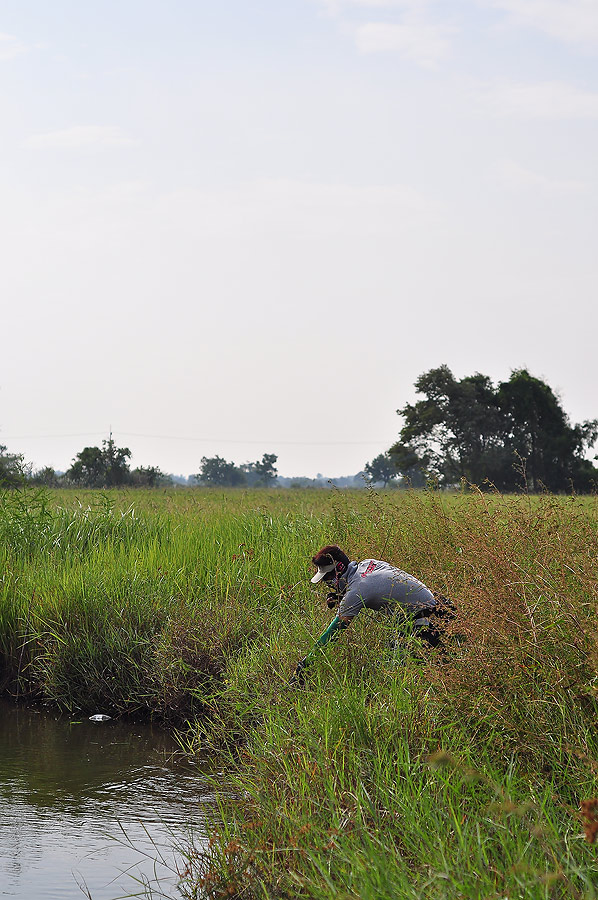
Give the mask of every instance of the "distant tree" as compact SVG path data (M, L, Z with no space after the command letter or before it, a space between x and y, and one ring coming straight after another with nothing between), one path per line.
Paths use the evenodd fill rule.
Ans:
M275 465L278 457L274 454L264 454L261 460L254 462L246 462L237 467L233 462L228 462L219 455L211 458L203 457L201 461L201 471L192 477L198 484L217 486L240 486L245 485L249 487L260 486L270 486L276 481L278 474Z
M173 483L172 478L161 471L159 467L153 466L149 466L145 467L141 466L134 469L131 473L131 484L138 487L151 487L149 488L171 486Z
M22 454L9 453L6 445L0 445L0 488L17 487L23 484L25 479L24 458Z
M94 447L87 447L77 454L70 468L66 473L66 479L75 484L90 487L107 487L124 485L130 483L131 479L130 471L127 461L131 455L129 448L118 448L112 438L102 441L102 448Z
M427 454L423 453L421 456L407 445L399 442L391 447L388 452L389 455L393 460L396 470L400 475L400 485L403 487L421 488L426 486L431 476L429 460Z
M528 487L533 491L545 487L553 491L589 490L598 478L598 470L583 456L598 438L598 422L594 420L572 426L558 399L548 385L524 369L513 371L509 380L501 383L495 388L490 379L480 373L457 380L446 365L422 374L415 383L416 391L425 398L396 411L405 419L399 440L389 451L403 477L410 478L409 470L420 477L434 477L442 484L452 484L463 479L478 484L488 480L504 491L518 488L520 477L516 471L518 460L522 461L526 471Z
M264 454L261 460L253 462L247 462L240 465L239 470L243 473L247 487L263 487L270 486L278 479L278 473L275 464L278 457L274 454Z
M259 480L259 476L256 470L256 462L247 462L242 464L238 467L244 478L244 484L250 487L256 486Z
M68 481L87 487L104 486L105 482L105 467L101 449L97 447L86 447L77 454L71 466L65 474Z
M258 483L264 486L271 486L276 480L278 476L278 472L275 467L278 457L274 454L268 454L264 453L262 459L254 464L254 470L258 477Z
M382 482L385 488L389 482L397 478L398 474L394 460L390 453L379 454L379 455L365 465L365 473L373 483L377 483Z
M111 436L108 441L104 440L102 447L102 456L104 461L106 484L108 486L119 486L131 482L129 465L127 461L131 456L131 452L129 448L118 448Z
M47 487L58 487L61 483L59 474L55 471L53 467L46 466L38 470L33 471L28 479L32 484Z
M211 486L238 486L246 484L246 480L245 473L232 462L228 462L223 458L218 455L212 458L202 457L200 472L194 476L195 480L202 485Z

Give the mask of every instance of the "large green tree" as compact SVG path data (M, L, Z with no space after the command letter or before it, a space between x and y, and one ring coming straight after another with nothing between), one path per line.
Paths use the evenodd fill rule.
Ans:
M571 426L567 416L551 388L544 382L534 377L524 368L513 372L508 382L501 383L497 390L497 397L506 425L505 446L525 461L525 475L529 486L533 491L543 486L554 491L573 488L580 490L591 490L591 481L598 473L584 457L584 452L594 444L598 435L598 421L587 421L580 425Z
M490 481L502 490L512 490L520 486L522 475L526 476L528 489L538 490L544 487L554 491L590 490L598 472L584 455L598 437L598 422L592 421L572 426L550 386L523 369L513 371L509 380L494 386L489 377L479 373L457 380L447 365L443 365L420 375L415 384L416 390L423 398L396 411L405 418L399 441L389 451L399 471L406 476L432 477L442 484L456 483L463 479L478 484Z

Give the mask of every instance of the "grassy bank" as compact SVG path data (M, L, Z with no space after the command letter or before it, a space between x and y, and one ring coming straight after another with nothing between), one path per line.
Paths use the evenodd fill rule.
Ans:
M317 492L197 492L3 495L0 511L0 647L3 689L14 696L48 699L71 711L152 714L176 724L191 722L185 733L190 749L222 754L237 790L221 804L208 854L191 853L182 889L187 896L356 898L425 897L595 897L598 893L598 865L590 807L582 817L579 804L598 796L598 680L597 610L598 506L596 499ZM316 547L331 540L347 547L353 558L380 557L396 563L457 602L461 613L455 627L468 641L453 646L448 659L411 659L397 667L386 655L387 630L365 613L312 668L305 690L288 687L289 674L331 617L317 591L309 587L309 559Z

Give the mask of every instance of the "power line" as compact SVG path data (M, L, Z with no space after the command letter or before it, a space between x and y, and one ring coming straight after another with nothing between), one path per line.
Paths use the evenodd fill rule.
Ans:
M386 445L390 439L380 440L373 439L358 441L301 441L262 439L258 440L252 439L235 439L225 438L161 435L116 431L122 437L136 437L163 440L231 444L281 445L290 446L335 446L368 445L375 444ZM15 436L2 435L3 440L48 439L55 439L81 437L94 437L106 435L104 431L96 432L61 434L35 434Z
M381 441L374 440L360 441L298 441L263 439L258 440L252 439L247 440L210 437L188 437L161 435L151 435L138 433L120 432L123 437L142 437L154 439L161 439L181 441L192 441L216 443L249 444L257 444L311 446L331 446L364 445L375 443L387 443L387 440Z
M100 431L96 432L79 433L63 434L34 434L13 436L9 435L2 435L2 438L6 440L42 439L49 438L63 438L86 437L95 437L104 435L105 431Z

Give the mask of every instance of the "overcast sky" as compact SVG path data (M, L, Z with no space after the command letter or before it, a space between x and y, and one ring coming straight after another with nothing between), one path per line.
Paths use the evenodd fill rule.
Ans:
M352 474L396 440L401 423L395 409L415 399L413 381L428 368L447 363L458 377L480 371L499 381L523 365L557 390L572 421L598 416L597 370L598 3L594 0L51 0L0 0L1 295L0 440L35 464L65 469L82 446L100 443L111 427L118 445L131 447L133 466L155 464L174 474L198 472L201 456L219 454L238 463L276 452L281 475Z

